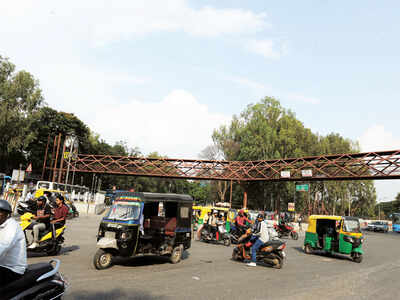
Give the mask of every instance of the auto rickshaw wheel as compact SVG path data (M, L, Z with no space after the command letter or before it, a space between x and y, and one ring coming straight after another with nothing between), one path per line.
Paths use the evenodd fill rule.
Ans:
M98 249L94 257L93 262L96 269L100 270L108 268L112 266L112 254L102 249Z
M311 244L306 244L304 247L304 252L307 254L311 254L312 253L312 249L310 245Z
M183 248L180 246L178 246L173 249L173 250L170 257L170 261L172 264L176 264L176 263L180 262L180 261L182 257Z
M362 255L354 255L352 259L353 259L353 261L357 263L361 263L362 261L362 257L363 259Z
M291 238L294 240L298 240L298 233L296 232L291 232Z

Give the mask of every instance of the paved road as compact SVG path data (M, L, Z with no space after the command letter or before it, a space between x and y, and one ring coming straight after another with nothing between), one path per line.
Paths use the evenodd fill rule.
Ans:
M367 233L364 248L366 252L362 264L357 264L343 257L335 258L316 255L307 255L302 252L302 236L298 241L288 240L286 252L287 260L283 269L279 270L260 266L253 268L231 260L232 247L205 244L194 240L183 261L175 265L171 264L164 259L151 257L124 260L110 269L97 272L92 265L93 256L96 250L95 239L100 218L95 216L83 216L78 219L71 220L66 234L66 244L63 252L59 257L62 262L61 270L72 284L65 299L275 299L399 299L400 287L396 280L400 277L400 234ZM31 257L29 263L39 262L49 258Z

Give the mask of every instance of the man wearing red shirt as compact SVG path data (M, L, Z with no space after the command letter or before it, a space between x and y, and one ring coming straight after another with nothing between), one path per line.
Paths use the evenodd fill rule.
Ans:
M54 213L53 220L50 222L55 225L55 229L57 229L63 226L67 217L69 211L68 207L64 204L64 197L61 195L57 195L56 200L57 207L54 209Z
M250 223L252 222L244 215L244 211L242 208L239 212L238 216L235 219L235 223L238 230L243 234L245 229L246 221Z

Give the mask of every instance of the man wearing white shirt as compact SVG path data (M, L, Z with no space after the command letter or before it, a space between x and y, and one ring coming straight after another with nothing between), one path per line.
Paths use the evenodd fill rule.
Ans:
M10 204L4 200L0 200L0 279L1 277L0 283L2 287L20 278L25 272L27 265L27 258L25 237L21 227L11 216L12 210Z
M251 248L252 255L251 262L246 265L251 266L253 267L256 266L256 255L257 251L262 245L270 240L270 232L268 226L269 225L265 222L264 217L261 213L257 216L257 220L259 221L258 225L255 229L254 227L253 236L257 237Z

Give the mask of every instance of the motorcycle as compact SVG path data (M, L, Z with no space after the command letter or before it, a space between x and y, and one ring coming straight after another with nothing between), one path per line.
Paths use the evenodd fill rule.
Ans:
M55 229L53 224L51 224L50 229L45 231L41 234L38 247L31 249L27 248L28 251L33 252L45 252L51 256L58 255L61 250L61 246L64 242L64 238L63 236L65 229L65 225L60 228ZM31 229L33 228L32 223L32 219L34 215L30 213L26 213L20 217L20 225L24 232L27 245L28 245L27 230ZM33 236L33 230L32 233Z
M35 213L36 211L36 201L32 200L27 200L29 201L19 201L16 210L17 208L17 213L20 215L22 215L26 213Z
M28 265L28 266L23 276L19 279L5 286L0 288L1 299L61 299L69 285L67 281L59 271L60 261L55 259L47 263L40 263Z
M232 244L238 244L239 242L240 237L244 234L249 227L247 226L243 227L233 226L232 225L230 233L231 241Z
M68 208L69 209L68 218L69 219L76 217L79 217L79 213L75 206L73 202L69 200L65 200L65 204Z
M261 262L280 270L283 266L286 255L284 251L286 247L286 243L279 239L274 239L269 241L263 245L258 249L256 258L257 262ZM239 239L239 244L233 250L232 255L232 259L236 261L242 261L251 259L251 247L255 241L252 238L251 229L248 229L244 235Z
M231 238L229 233L226 230L223 222L217 222L217 231L214 236L210 229L211 226L206 226L201 232L201 241L208 242L218 243L222 242L225 246L230 246L231 242Z
M298 238L298 233L293 229L295 228L283 222L279 224L281 225L274 225L275 230L277 231L278 235L279 238L286 237L290 236L293 240L297 240Z

